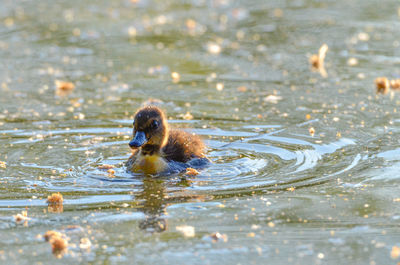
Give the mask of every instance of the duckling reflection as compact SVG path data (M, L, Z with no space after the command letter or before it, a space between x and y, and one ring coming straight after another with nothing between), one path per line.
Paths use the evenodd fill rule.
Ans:
M138 195L137 195L136 199L143 199L143 212L147 218L139 223L139 228L151 232L164 232L167 228L167 220L162 217L166 212L165 208L166 203L164 197L165 199L165 189L164 185L163 180L146 177L143 181L143 191Z
M177 203L182 203L192 201L204 201L206 196L200 195L186 194L186 192L183 187L187 187L190 180L183 178L175 185L179 186L183 186L181 192L176 192L172 195L167 193L166 188L166 183L164 180L150 177L145 177L143 180L143 190L136 196L136 200L143 201L138 205L141 206L140 210L145 214L146 218L139 223L139 228L151 232L162 232L166 230L168 223L164 216L167 214L166 210L167 206Z

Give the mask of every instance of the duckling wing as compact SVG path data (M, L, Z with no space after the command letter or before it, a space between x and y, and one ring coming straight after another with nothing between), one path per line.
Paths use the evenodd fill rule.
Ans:
M185 163L194 158L205 157L204 152L205 146L201 139L197 136L184 131L178 130L172 130L169 132L169 136L167 144L163 147L162 151L166 160L170 161L174 161L181 162Z

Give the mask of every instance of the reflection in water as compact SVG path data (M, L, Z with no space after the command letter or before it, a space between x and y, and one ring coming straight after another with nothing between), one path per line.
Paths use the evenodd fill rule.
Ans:
M167 220L163 216L165 212L165 188L164 181L160 179L155 179L151 177L146 177L143 181L143 189L141 193L137 195L135 199L143 200L142 210L145 215L145 219L139 223L139 227L144 230L151 232L162 232L166 230L167 226Z
M142 207L138 209L145 214L145 220L142 220L139 224L140 229L150 232L163 232L167 230L167 221L165 217L166 213L166 207L172 204L188 202L194 200L198 202L203 202L207 196L190 194L186 193L185 190L175 194L167 193L167 183L163 179L159 179L148 176L143 179L143 190L133 199L143 201L138 205ZM183 187L189 186L191 181L183 177L176 185Z
M62 213L63 211L63 204L49 204L48 207L48 212L51 213Z

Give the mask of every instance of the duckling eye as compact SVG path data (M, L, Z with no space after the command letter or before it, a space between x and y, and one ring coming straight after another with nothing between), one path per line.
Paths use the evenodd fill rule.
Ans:
M157 120L153 120L151 123L151 128L153 129L157 129L159 126L159 122Z

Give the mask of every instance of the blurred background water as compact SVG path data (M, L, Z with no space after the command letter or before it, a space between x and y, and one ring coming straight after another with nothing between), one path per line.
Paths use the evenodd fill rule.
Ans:
M5 168L0 168L0 264L53 264L69 262L79 264L335 264L395 264L399 262L397 248L400 244L400 198L398 185L400 180L400 119L397 111L400 101L399 94L375 95L374 79L379 76L399 78L400 49L399 1L355 0L342 1L290 0L286 1L180 0L50 1L0 0L0 160L6 162ZM148 99L154 99L166 112L173 127L186 129L201 135L208 145L208 155L214 164L196 176L177 175L153 178L127 173L123 164L129 156L129 143L133 113ZM59 260L51 254L51 246L38 236L48 230L64 231L70 239L69 252ZM330 47L324 64L329 75L325 78L311 69L308 59L324 42ZM55 213L47 208L46 197L55 191L64 195L63 212ZM56 80L72 82L76 88L69 93L60 94L55 85ZM29 219L26 226L15 222L13 216L27 209ZM83 251L77 246L83 236L93 242L90 251ZM115 164L115 178L97 167L102 164ZM183 226L194 227L194 236L185 237L178 229ZM228 238L214 242L209 236L217 231Z

